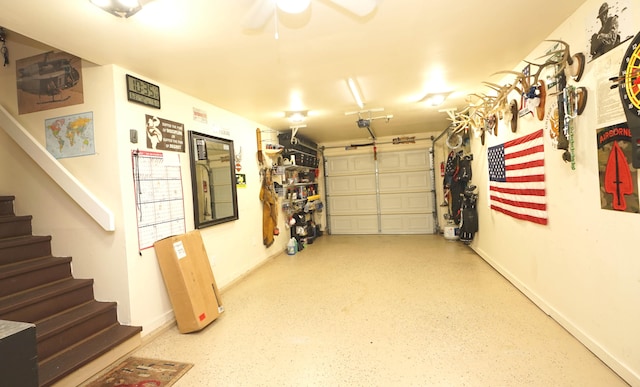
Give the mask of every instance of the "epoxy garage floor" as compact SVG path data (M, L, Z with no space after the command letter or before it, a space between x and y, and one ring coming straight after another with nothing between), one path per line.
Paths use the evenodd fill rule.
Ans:
M539 309L467 246L436 235L402 236L325 236L294 256L281 255L271 260L223 293L222 298L225 310L222 316L201 332L181 335L173 325L131 355L196 364L174 386L179 387L206 386L610 386L628 385L553 320Z

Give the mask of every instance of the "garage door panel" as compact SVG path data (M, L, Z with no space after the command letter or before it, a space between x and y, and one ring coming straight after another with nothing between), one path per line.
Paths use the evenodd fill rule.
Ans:
M378 159L379 163L378 165L379 171L396 170L401 170L403 162L402 157L397 151L393 153L381 153Z
M338 195L375 193L376 190L375 175L356 175L354 176L334 176L328 179L327 180L327 195Z
M420 150L416 151L395 152L385 153L381 153L379 157L379 172L394 171L412 169L423 169L425 170L430 169L430 162L427 150Z
M371 154L363 154L328 157L325 163L327 195L326 195L330 233L336 234L430 234L435 232L433 214L434 203L432 181L433 168L430 164L429 151L422 149L378 153L378 160L374 160Z
M337 173L342 173L350 171L349 165L350 161L347 157L334 157L327 159L327 162L325 163L326 173L329 177Z
M386 234L426 234L434 232L433 214L415 214L411 215L407 214L401 215L381 215L381 233Z
M354 157L352 167L352 172L370 172L375 170L375 161L372 155L365 155Z
M331 216L330 227L332 234L378 234L377 221L377 215L359 215L357 216Z
M331 157L327 159L326 165L326 172L327 176L362 173L373 173L375 170L375 161L371 155L367 154L365 155L345 156Z
M427 151L420 151L418 152L406 152L404 155L404 166L408 168L421 168L430 169L430 160Z
M367 214L376 214L377 212L376 195L360 195L358 196L341 196L329 197L328 200L329 208L332 215L344 215Z
M432 195L425 193L402 193L398 194L380 194L380 210L381 214L404 213L429 213L433 211L433 204Z
M417 171L413 172L399 172L390 174L388 173L379 175L379 182L380 192L391 192L414 191L418 190L427 191L431 191L431 179L426 171Z

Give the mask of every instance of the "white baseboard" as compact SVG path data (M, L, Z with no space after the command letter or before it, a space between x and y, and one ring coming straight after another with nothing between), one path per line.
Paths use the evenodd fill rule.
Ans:
M616 358L608 351L596 340L583 331L573 322L556 309L543 298L534 292L529 288L515 276L501 265L495 261L480 248L472 247L474 251L528 298L539 308L546 314L552 318L579 341L604 363L628 383L633 386L640 386L640 375Z
M145 338L148 336L153 336L158 331L164 330L167 326L171 326L172 323L175 323L175 316L172 308L154 320L148 324L144 324L144 328L145 327L141 333L142 337Z

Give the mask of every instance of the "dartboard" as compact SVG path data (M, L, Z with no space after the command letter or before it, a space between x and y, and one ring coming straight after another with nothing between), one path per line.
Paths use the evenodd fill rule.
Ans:
M632 152L632 163L635 168L640 168L640 32L633 39L628 47L621 64L620 72L624 79L619 88L620 94L628 125L631 130L632 142L634 146Z

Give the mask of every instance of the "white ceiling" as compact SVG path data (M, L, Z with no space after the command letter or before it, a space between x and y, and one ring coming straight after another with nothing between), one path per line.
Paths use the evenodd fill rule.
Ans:
M367 109L385 108L383 112L373 112L372 116L393 114L391 121L373 120L371 126L377 137L443 130L448 126L447 114L438 110L465 106L465 96L474 91L490 91L481 85L482 81L500 81L493 73L514 68L586 0L540 0L533 2L506 0L382 0L375 11L364 17L354 16L327 0L313 0L309 9L299 16L278 13L279 40L275 39L275 18L271 18L262 30L244 30L242 25L254 0L153 0L132 18L120 19L95 7L87 0L1 0L0 25L9 31L7 39L15 32L98 64L116 64L158 83L164 84L277 130L286 130L290 125L283 116L283 111L299 109L310 111L306 126L299 133L319 143L367 138L368 132L355 124L357 116L344 113L359 110L348 89L346 79L353 76L359 83ZM445 88L456 91L443 106L432 108L418 102L430 89L431 75L439 71L445 79ZM297 98L301 106L292 105Z

